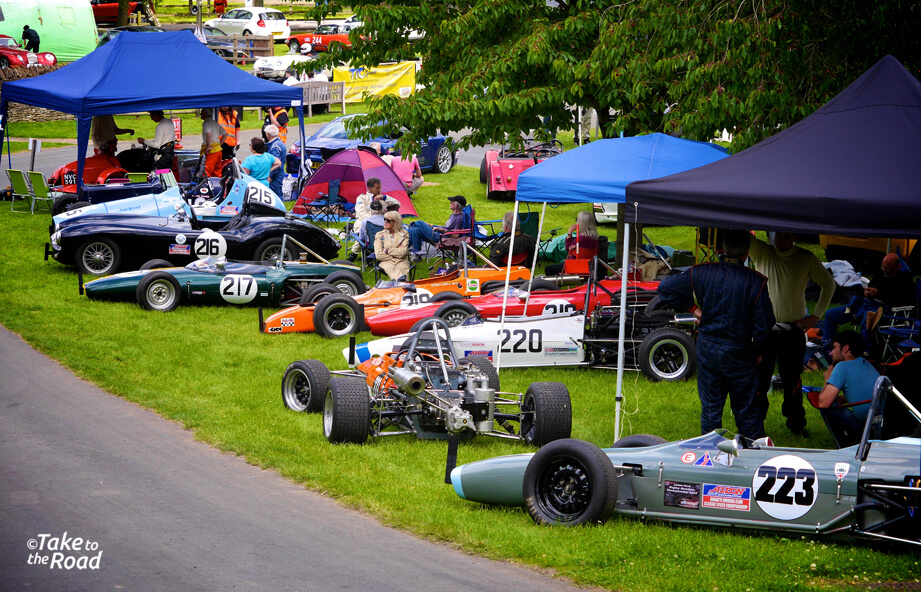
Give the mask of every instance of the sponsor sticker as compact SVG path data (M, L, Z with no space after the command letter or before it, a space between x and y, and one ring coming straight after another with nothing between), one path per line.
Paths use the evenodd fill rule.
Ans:
M712 467L713 463L711 458L708 452L706 452L693 464L696 466L703 466Z
M236 206L221 206L220 211L220 215L234 215L239 212L239 208Z
M751 493L751 488L734 486L710 484L703 484L703 498L702 503L703 507L747 512L750 511Z
M765 461L756 471L753 477L752 487L755 491L755 499L760 509L770 516L779 520L794 520L806 514L815 504L819 487L816 471L809 462L800 457L792 455L780 455Z
M666 480L664 483L664 505L670 507L676 507L697 510L700 506L700 484L694 483L687 483L670 481Z
M169 255L191 255L191 245L174 244L169 245Z
M493 357L493 350L487 350L464 350L464 357L477 356L487 358L492 363Z
M835 464L835 474L838 479L842 479L848 474L849 470L849 463L840 462Z
M468 278L467 281L467 292L478 292L480 289L480 279Z
M683 454L680 458L682 463L689 464L694 462L697 458L695 453L688 451Z
M280 327L269 327L268 330L271 333L275 333L282 332L283 329Z
M281 318L280 321L282 327L293 327L295 324L295 319L293 318Z

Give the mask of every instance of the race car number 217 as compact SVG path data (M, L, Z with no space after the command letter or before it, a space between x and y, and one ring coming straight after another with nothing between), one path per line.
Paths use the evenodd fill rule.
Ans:
M752 488L755 492L755 499L760 508L768 515L779 520L791 520L799 518L808 512L815 503L818 490L818 484L815 470L810 463L799 457L791 455L781 455L764 462L757 470L753 478Z

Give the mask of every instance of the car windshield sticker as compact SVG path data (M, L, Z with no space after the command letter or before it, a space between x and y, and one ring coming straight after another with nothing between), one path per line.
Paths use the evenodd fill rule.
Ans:
M681 459L682 463L688 464L693 463L696 459L696 453L688 451L681 455Z
M232 274L222 277L219 291L221 298L230 303L237 304L245 304L251 302L255 298L257 291L257 281L251 275L237 275Z
M493 360L493 350L464 350L464 357L476 356L485 358L492 362Z
M712 467L713 465L711 458L709 453L705 452L700 458L700 459L695 462L695 466L705 466Z
M700 506L700 484L669 481L664 481L664 505L670 507L676 507L697 510Z
M848 474L849 470L849 464L844 462L840 462L835 464L835 474L838 479L842 479Z
M429 303L432 297L432 293L425 289L417 288L415 292L408 292L402 296L400 303L400 308L408 309L418 307Z
M815 470L810 463L799 457L791 455L781 455L764 462L757 470L753 478L752 487L755 491L755 499L761 509L770 516L779 520L794 520L806 514L815 505L818 483Z
M575 305L564 299L554 299L545 305L541 314L541 316L575 311L576 309Z
M703 484L703 498L702 505L706 508L710 508L750 512L751 488L724 485L708 484Z
M250 183L247 188L245 197L245 201L255 203L261 203L267 205L273 205L275 200L275 194L269 189L261 185L261 183Z
M169 247L169 255L191 255L191 245L183 245L171 244Z
M186 236L183 234L177 234L175 238L176 243L181 245L186 243Z
M208 257L221 257L226 256L227 248L226 241L222 235L212 231L203 233L195 240L195 255L202 259Z
M480 289L480 283L479 279L469 278L467 281L467 288L466 288L468 292L478 292Z

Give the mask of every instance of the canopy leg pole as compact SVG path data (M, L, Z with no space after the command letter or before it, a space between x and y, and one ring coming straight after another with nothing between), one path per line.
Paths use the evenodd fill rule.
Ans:
M535 277L537 263L540 250L540 237L542 233L542 225L544 220L547 204L547 202L544 202L542 207L541 216L539 220L539 226L537 235L536 246L532 262L530 273L532 281ZM525 301L525 310L526 312L530 296L530 288Z
M508 257L509 263L506 267L506 276L504 289L502 310L500 320L500 327L499 332L500 338L504 329L504 325L508 296L511 266L510 264L514 246L514 239L518 218L518 200L516 199L514 203L513 217L512 226L510 231ZM498 374L501 366L501 358L502 348L500 339L500 343L496 353L496 361L495 365ZM527 313L527 308L525 308L525 316Z
M615 428L614 443L620 439L621 425L621 416L623 396L623 381L625 350L624 344L625 338L627 285L628 285L629 246L630 226L625 219L624 246L622 257L622 278L620 296L619 332L618 341L618 358L615 409Z

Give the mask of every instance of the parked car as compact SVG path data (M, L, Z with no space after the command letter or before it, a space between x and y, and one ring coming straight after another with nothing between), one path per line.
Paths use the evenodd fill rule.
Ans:
M256 35L263 36L273 36L277 41L287 39L290 35L290 28L287 18L284 13L276 9L254 7L250 8L240 8L228 11L219 18L206 21L204 25L217 28L231 35L235 34L246 36Z
M228 58L233 56L233 41L225 39L218 39L218 37L225 37L230 35L221 29L203 24L202 29L206 46L210 49L217 55L223 58ZM196 27L184 27L179 30L190 30L194 32Z
M119 5L118 1L108 0L91 0L95 23L114 23L117 21ZM128 14L135 14L140 12L144 1L128 1Z
M498 150L488 150L481 162L480 171L480 182L487 184L487 199L513 199L517 190L517 180L521 173L542 161L562 153L563 149L560 140L554 140L545 143L535 144L531 140L527 140L524 148L513 148L505 146Z
M288 55L258 58L253 63L253 74L257 77L280 82L284 80L287 69L296 64L301 64L313 61L316 58L312 55L306 55L288 54Z
M350 47L349 34L354 27L349 24L322 24L313 32L290 35L286 40L290 53L302 53L302 48L311 47L306 51L327 52L335 43L345 47Z
M36 53L22 49L14 38L6 35L0 35L0 71L12 67L51 66L55 65L57 62L56 56L52 53L48 52L42 52Z
M380 143L383 153L387 154L392 149L399 137L379 137L362 140L350 138L344 122L356 115L346 115L329 122L308 138L304 145L311 168L318 168L324 160L322 153L323 149L338 151L346 149L351 149L374 142ZM440 173L448 173L457 161L457 153L452 153L443 135L437 134L423 143L422 150L417 156L422 171L432 171ZM298 139L289 150L289 156L301 156L301 143ZM299 160L295 160L293 166L299 166ZM289 163L289 169L293 163Z
M129 26L113 27L102 32L99 36L97 42L97 48L102 46L111 41L119 34L122 32L136 32L149 33L164 32L167 30L159 26L146 25L127 25Z

